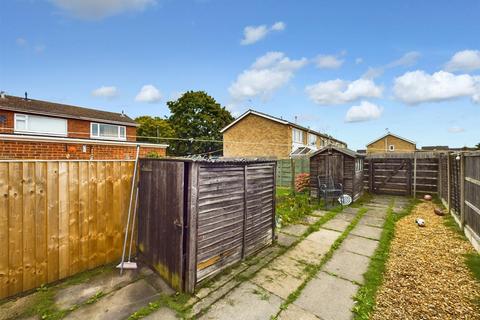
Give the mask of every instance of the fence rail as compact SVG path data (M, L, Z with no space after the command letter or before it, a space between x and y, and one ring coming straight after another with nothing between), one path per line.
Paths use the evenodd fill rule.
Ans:
M126 161L1 161L0 169L0 299L49 283L98 266L118 260L121 254L124 221L128 210L129 192L135 162Z

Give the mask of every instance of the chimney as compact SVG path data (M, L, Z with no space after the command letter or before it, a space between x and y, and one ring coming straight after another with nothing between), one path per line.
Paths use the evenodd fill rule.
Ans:
M28 101L28 94L29 93L25 92L25 100Z
M0 91L0 98L3 99L5 98L5 91Z
M124 110L121 111L121 116L124 117L126 116L124 112Z
M295 117L295 122L294 120L295 124L297 124L298 117L296 115Z

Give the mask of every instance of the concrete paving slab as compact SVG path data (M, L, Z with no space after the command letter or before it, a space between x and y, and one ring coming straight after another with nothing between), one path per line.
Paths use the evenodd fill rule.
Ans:
M363 284L364 283L363 274L367 271L370 260L370 258L362 255L360 255L346 251L336 251L333 256L327 263L323 269L325 271L332 273L341 277L348 280Z
M29 295L12 300L0 305L0 320L14 319L18 319L22 313L23 313L31 306L37 301L38 293L34 293Z
M285 299L300 286L305 279L307 274L300 275L302 276L295 277L284 271L269 267L261 270L250 281L268 291L284 299Z
M387 215L386 210L369 209L364 215L364 216L377 217L375 218L385 219Z
M364 216L360 219L359 224L372 226L382 228L385 222L385 219L373 216Z
M250 282L245 282L231 292L224 298L219 301L212 306L205 315L204 315L199 319L226 320L236 319L245 320L267 320L277 313L283 300Z
M331 246L336 239L341 235L341 232L332 230L325 229L321 229L317 231L312 233L308 236L307 235L306 240L308 240L316 242L320 244L324 244L330 246ZM339 230L342 231L344 230Z
M86 302L91 297L100 292L107 294L119 287L124 286L134 280L137 276L138 272L134 270L125 270L124 274L120 275L117 269L116 269L103 273L102 273L93 277L87 281L82 283L65 287L57 292L54 298L56 305L61 309L68 309L73 306ZM148 272L143 269L143 273Z
M318 216L322 217L323 216L327 213L328 213L328 211L322 210L316 210L312 212L311 215Z
M346 208L344 208L342 212L342 213L353 214L357 214L359 210L358 208L348 207Z
M351 234L367 238L379 240L381 236L383 229L381 228L358 224L351 232Z
M352 319L352 314L351 310L354 305L353 297L358 289L358 286L349 281L320 272L317 276L308 283L294 304L307 311L314 314L320 318L326 320L348 320Z
M74 319L78 320L89 319L101 320L114 319L123 319L127 318L133 313L142 307L155 300L158 299L159 295L155 289L146 281L142 279L128 285L116 291L92 304L84 306L74 311L65 317L64 319Z
M375 251L378 246L378 241L357 236L350 234L342 243L341 247L338 249L341 251L347 251L363 255L369 257L373 256Z
M343 213L343 212L336 215L335 219L341 219L350 222L354 219L356 215L351 213Z
M290 304L286 310L284 310L279 314L278 319L281 320L319 320L320 318L311 313L306 311L299 307L293 304Z
M148 320L174 320L178 319L175 312L173 310L166 308L161 308L155 312L141 319Z
M311 225L317 222L322 218L320 217L309 215L307 215L303 217L301 221L304 224Z
M299 261L310 264L318 263L323 255L329 250L330 244L327 243L321 244L314 241L304 240L293 248L288 251L285 255L287 257Z
M350 222L344 220L340 218L335 218L331 220L322 225L322 228L330 229L343 232L350 223Z
M308 228L308 226L300 224L291 224L293 225L288 225L278 230L281 232L289 234L295 236L301 236Z
M269 267L289 274L295 277L301 277L304 272L305 266L304 264L286 255L281 255L283 256L278 257L273 261L270 263Z
M287 247L291 246L297 239L297 237L284 233L280 232L277 235L277 241L278 245L284 246Z

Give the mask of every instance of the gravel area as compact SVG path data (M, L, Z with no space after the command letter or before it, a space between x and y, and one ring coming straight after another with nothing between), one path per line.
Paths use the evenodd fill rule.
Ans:
M430 202L421 202L410 214L397 222L395 230L395 237L391 244L391 249L385 272L383 285L379 289L376 300L376 305L372 319L480 319L480 307L473 302L480 297L480 284L475 280L466 266L463 254L474 252L473 246L444 224L445 217L436 216L433 211L435 205ZM422 228L417 226L415 222L415 218L423 218L427 225Z

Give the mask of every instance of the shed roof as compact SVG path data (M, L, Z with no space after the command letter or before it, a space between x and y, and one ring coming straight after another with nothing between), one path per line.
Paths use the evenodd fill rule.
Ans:
M105 111L69 105L33 99L27 99L15 96L5 95L2 99L0 96L0 107L1 109L34 114L85 120L116 124L121 124L129 126L138 126L138 124L131 118L124 114Z
M310 158L314 156L327 151L332 150L332 149L344 154L353 158L362 157L365 155L359 154L356 152L347 148L343 148L331 145L328 145L310 155Z
M235 120L220 131L222 133L226 131L248 115L253 114L282 124L289 125L293 127L301 129L305 131L313 133L323 137L328 138L337 142L347 145L346 143L331 136L327 134L321 133L306 127L297 124L280 118L269 115L265 113L250 109L249 109Z
M388 136L392 136L404 141L405 141L414 145L416 145L416 142L413 141L402 137L395 134L389 132L389 133L386 134L382 136L367 144L367 147L372 144L378 141L383 139Z

